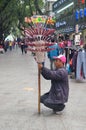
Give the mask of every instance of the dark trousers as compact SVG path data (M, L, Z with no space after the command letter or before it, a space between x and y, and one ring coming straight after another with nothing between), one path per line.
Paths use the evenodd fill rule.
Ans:
M54 60L52 59L50 59L50 69L53 70L55 69Z
M49 91L48 93L46 93L40 97L40 102L42 103L47 107L54 110L55 111L62 111L64 109L65 105L63 104L55 104L47 102L46 98L47 99L49 95Z

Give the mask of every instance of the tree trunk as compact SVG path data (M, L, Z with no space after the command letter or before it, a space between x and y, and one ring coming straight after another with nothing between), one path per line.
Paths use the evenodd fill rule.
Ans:
M30 10L30 14L33 15L33 13L31 5L31 0L29 0L29 4Z
M42 11L40 9L38 4L38 0L34 0L34 5L36 9L36 14L37 12L41 15L43 15Z

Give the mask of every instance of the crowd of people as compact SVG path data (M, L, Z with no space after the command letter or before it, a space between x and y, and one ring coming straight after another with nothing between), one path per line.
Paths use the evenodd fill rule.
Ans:
M7 52L8 50L11 51L16 48L16 49L19 48L21 49L22 54L25 53L26 55L27 51L27 48L26 50L27 46L23 37L23 39L18 38L15 40L14 38L14 41L8 40L4 41L6 40L1 40L0 43L0 53L2 53L2 54Z

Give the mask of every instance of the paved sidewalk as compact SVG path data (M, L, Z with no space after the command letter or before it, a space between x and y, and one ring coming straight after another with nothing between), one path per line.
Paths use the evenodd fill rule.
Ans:
M53 114L52 110L51 110L47 108L43 105L41 103L41 112L42 113L38 114L38 70L37 65L33 57L29 51L27 54L22 54L20 49L16 49L18 50L13 50L12 52L8 51L7 53L1 54L0 55L0 130L86 130L86 81L78 82L75 81L75 79L69 79L70 87L70 91L69 100L63 113L59 115ZM48 91L50 87L50 81L45 80L42 76L41 79L41 94ZM50 60L46 59L46 66L49 67L49 61Z

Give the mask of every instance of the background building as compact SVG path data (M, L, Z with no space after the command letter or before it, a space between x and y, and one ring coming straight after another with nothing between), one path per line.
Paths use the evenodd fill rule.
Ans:
M52 7L53 3L57 0L45 0L45 9L46 15L50 16L51 15L55 15L53 13L55 12L52 12Z
M60 34L58 33L62 34L66 35L66 34L70 35L70 36L73 40L73 36L77 33L84 34L83 35L84 42L86 42L86 0L59 0L55 2L54 2L52 6L53 10L54 14L55 12L56 19L56 23L55 27L56 25L57 34ZM76 32L76 25L78 27L78 31L77 29L78 32Z

